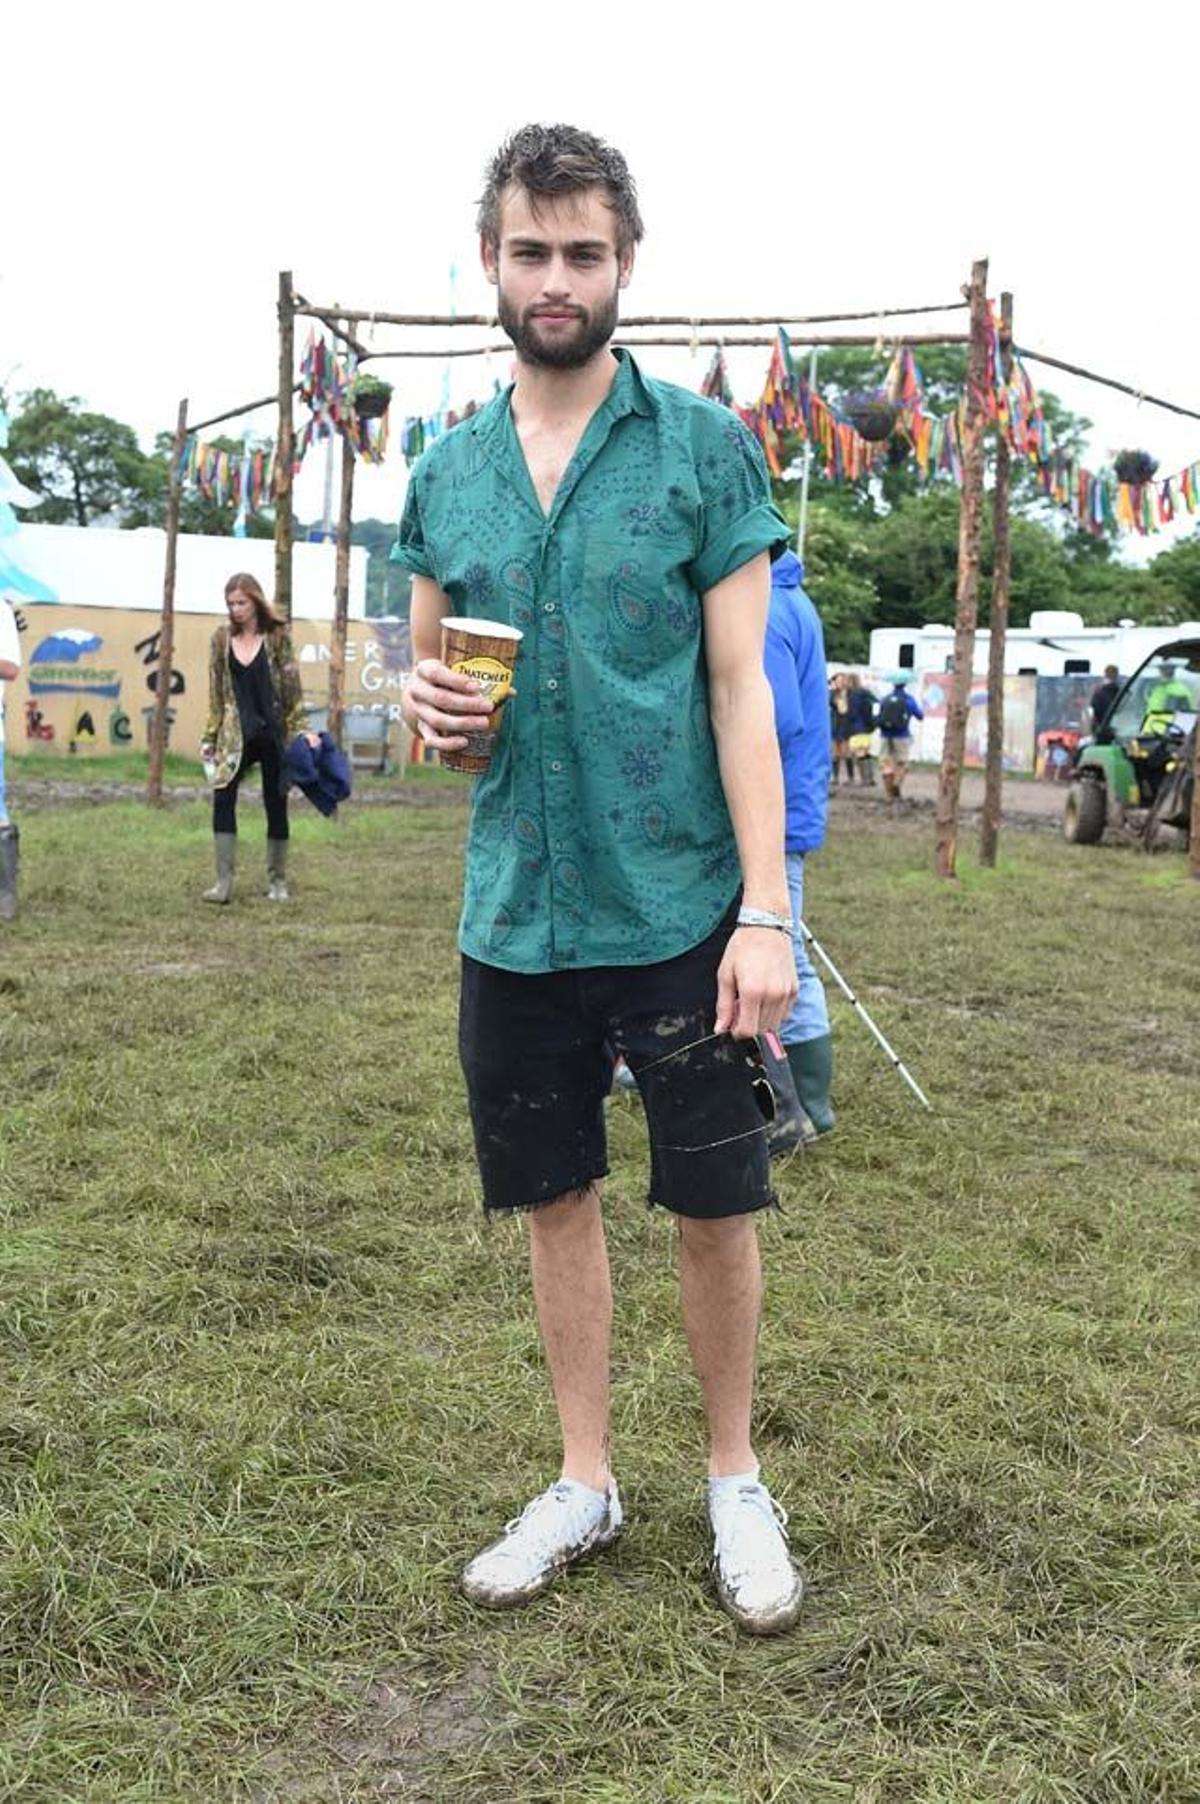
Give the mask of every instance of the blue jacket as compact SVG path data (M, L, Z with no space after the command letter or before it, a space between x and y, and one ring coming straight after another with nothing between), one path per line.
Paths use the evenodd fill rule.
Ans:
M318 810L328 816L336 812L337 805L351 795L351 769L348 759L328 732L320 733L320 746L313 749L302 735L294 738L287 747L285 759L287 781L299 787Z
M809 852L819 847L824 839L831 760L831 742L826 669L822 625L814 605L802 588L803 566L793 552L787 550L774 562L764 664L774 693L776 729L783 769L786 804L786 849L790 852Z

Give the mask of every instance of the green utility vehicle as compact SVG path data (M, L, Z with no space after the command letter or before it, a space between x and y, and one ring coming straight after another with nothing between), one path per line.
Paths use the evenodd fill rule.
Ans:
M1076 754L1063 819L1064 837L1077 844L1099 843L1106 831L1139 840L1149 850L1188 846L1197 722L1200 711L1200 638L1187 637L1163 642L1122 687L1092 739L1083 741Z

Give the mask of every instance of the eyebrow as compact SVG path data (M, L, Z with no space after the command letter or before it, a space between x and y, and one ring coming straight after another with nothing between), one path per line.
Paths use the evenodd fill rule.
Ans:
M567 252L575 252L586 249L591 250L607 250L616 248L608 241L599 239L568 240L563 247ZM541 250L550 248L549 241L526 235L519 235L508 239L506 243L510 249L532 248Z

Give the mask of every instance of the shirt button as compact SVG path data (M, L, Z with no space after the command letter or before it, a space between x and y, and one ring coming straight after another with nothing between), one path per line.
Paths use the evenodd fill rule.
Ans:
M552 772L559 773L562 769L561 761L552 761L550 767Z
M556 609L556 603L552 601L549 601L544 604L544 611L548 613L553 613Z
M547 683L547 689L553 691L557 689L558 684L556 679L550 679Z

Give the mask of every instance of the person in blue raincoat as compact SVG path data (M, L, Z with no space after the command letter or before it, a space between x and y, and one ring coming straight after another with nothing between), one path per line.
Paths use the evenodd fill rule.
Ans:
M828 1133L835 1123L830 1097L833 1070L832 1039L824 987L810 959L800 929L804 906L805 858L823 845L832 759L830 714L822 623L816 609L803 587L803 566L794 552L784 551L774 564L763 662L774 693L776 730L784 776L786 808L786 859L799 989L796 1002L779 1030L801 1103L818 1134Z

